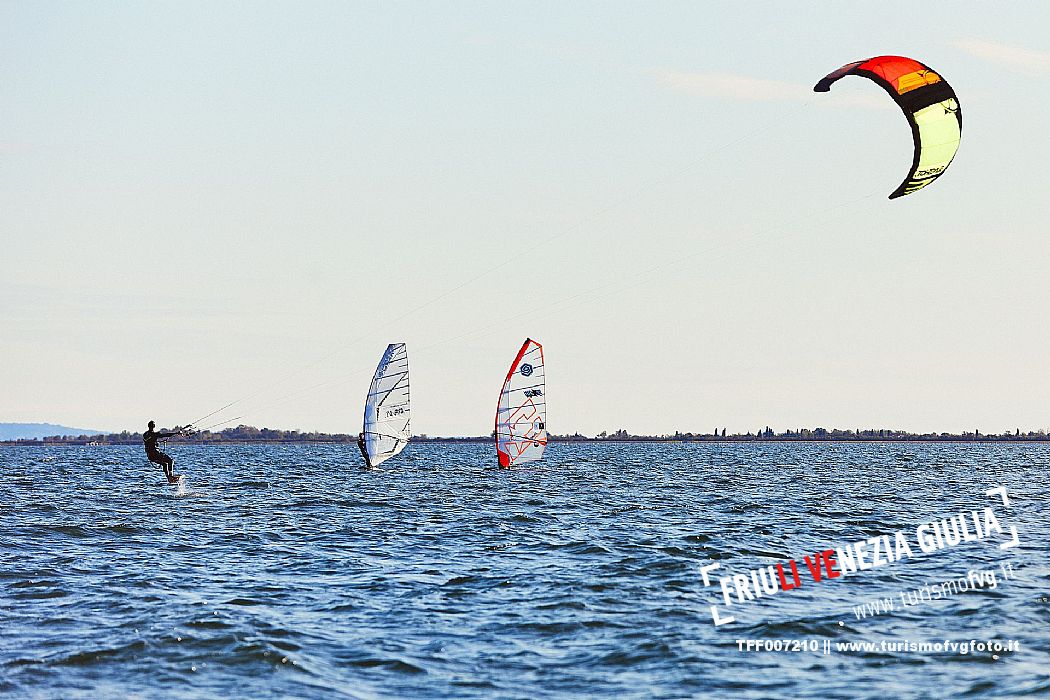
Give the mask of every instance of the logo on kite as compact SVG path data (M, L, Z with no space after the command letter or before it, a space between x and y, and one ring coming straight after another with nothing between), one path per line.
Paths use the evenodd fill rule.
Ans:
M521 365L519 370L522 375L527 377L532 374L534 369L532 365L527 363Z
M898 56L880 56L848 64L828 74L813 87L815 92L828 92L834 82L848 75L855 75L867 78L881 86L900 106L911 127L914 146L913 162L906 178L888 198L892 199L910 194L928 185L944 173L956 154L960 143L962 124L961 110L955 92L940 74L914 59Z

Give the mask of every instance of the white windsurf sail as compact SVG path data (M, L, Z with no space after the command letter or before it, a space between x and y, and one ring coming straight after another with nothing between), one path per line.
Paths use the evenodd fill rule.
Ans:
M369 466L376 466L400 453L406 446L411 436L410 417L409 371L407 349L403 342L388 345L375 372L366 400L363 425L364 444Z
M507 467L541 459L547 442L543 351L540 344L530 339L526 339L514 360L506 377L500 396L495 420L496 442L500 467Z

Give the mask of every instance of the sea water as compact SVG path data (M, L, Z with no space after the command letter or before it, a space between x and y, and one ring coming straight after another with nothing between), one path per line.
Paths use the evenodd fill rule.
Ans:
M492 444L415 444L376 471L357 469L356 445L169 446L186 481L170 487L136 447L0 447L0 694L45 698L166 697L556 698L805 697L991 697L1050 694L1050 519L1047 515L1050 446L1002 444L607 444L552 444L543 463L498 471ZM1005 534L889 561L881 566L815 582L803 558L900 532L987 507L1018 533L1017 544L1004 549ZM766 594L726 607L718 577L776 570L797 561L799 587ZM989 581L995 571L997 585L972 585L936 598L923 595L950 581ZM1020 648L978 651L976 641L1015 640ZM885 642L884 649L839 650L829 644ZM956 643L922 651L908 644ZM1010 507L989 489L1004 486ZM875 603L899 599L890 611Z

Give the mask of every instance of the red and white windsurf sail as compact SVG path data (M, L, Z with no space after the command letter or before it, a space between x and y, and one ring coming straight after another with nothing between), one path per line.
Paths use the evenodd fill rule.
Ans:
M541 459L547 442L543 349L539 343L527 338L514 360L506 377L500 396L495 420L496 442L500 467L507 467Z

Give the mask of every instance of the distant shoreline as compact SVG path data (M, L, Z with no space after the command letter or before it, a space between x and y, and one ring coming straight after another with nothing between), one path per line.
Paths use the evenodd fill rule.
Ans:
M1050 444L1050 436L995 435L935 437L931 436L839 437L807 437L715 436L678 437L640 436L595 438L568 436L550 436L549 444L590 444L669 443L692 444L697 443L720 444L830 443L843 444L907 443L992 444L1000 443L1023 444ZM270 439L232 438L203 440L189 439L174 439L168 444L183 446L210 446L264 444L310 445L315 444L356 444L356 438L334 437ZM103 436L91 436L98 439L64 437L0 441L0 447L32 447L71 446L103 447L118 446L141 446L141 439L127 440L108 440ZM418 444L492 444L496 438L486 436L442 437L413 437L411 441Z
M808 443L822 442L845 443L873 443L882 442L905 443L1045 443L1050 442L1050 435L1041 430L1023 433L1018 429L997 434L984 434L978 429L965 433L915 433L891 429L867 429L845 430L820 428L796 428L777 433L767 426L752 433L727 434L727 429L717 429L712 433L694 433L677 431L673 434L653 435L633 435L622 429L609 433L604 431L592 437L579 434L548 434L548 442L555 443ZM208 430L167 438L161 442L183 445L264 444L356 444L358 434L292 431L241 425L214 432ZM0 441L0 446L34 446L67 445L92 446L119 445L142 446L142 433L124 430L118 433L103 433L21 438ZM453 444L493 443L495 435L457 436L432 436L420 434L410 438L415 443ZM166 433L174 429L162 428Z

